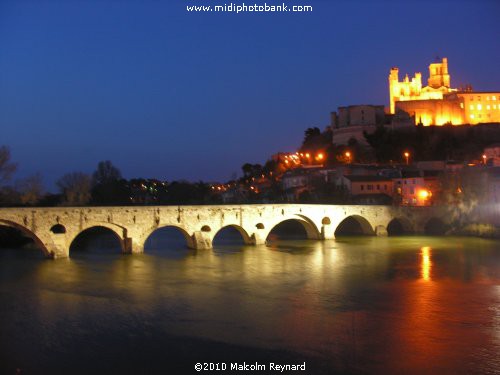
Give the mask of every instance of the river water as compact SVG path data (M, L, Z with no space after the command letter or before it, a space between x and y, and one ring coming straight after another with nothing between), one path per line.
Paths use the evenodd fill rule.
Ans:
M149 248L143 255L120 255L104 235L71 250L71 259L52 261L42 259L39 250L25 249L0 249L0 372L7 374L171 374L195 374L194 364L207 362L227 364L229 370L210 373L230 374L230 363L249 364L305 364L307 371L287 371L283 373L328 374L500 374L500 241L474 238L413 237L348 237L324 242L275 238L269 246L246 247L234 241L231 233L217 242L213 250L194 251L185 249L161 232L147 244Z

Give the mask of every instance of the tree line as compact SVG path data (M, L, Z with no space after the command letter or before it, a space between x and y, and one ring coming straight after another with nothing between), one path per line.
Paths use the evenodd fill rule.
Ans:
M41 174L36 174L12 183L12 178L17 169L17 164L12 162L9 148L5 146L0 146L0 206L65 206L114 205L181 204L213 204L220 203L220 197L213 193L210 185L201 181L194 183L183 181L166 182L155 179L136 178L128 180L123 178L121 171L108 160L99 162L95 171L91 174L80 172L73 172L67 173L57 180L56 185L58 189L58 193L49 193L45 191Z

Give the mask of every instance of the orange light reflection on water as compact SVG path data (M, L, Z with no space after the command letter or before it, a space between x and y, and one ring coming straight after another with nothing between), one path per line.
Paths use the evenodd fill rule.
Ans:
M432 267L431 252L432 249L428 246L425 246L421 248L421 277L423 281L430 281L431 279L431 271Z

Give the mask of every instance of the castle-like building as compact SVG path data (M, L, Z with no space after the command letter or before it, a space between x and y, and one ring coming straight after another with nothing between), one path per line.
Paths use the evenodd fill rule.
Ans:
M429 76L426 87L422 87L422 73L416 73L411 79L406 75L403 81L399 82L399 68L392 67L389 75L390 114L406 113L412 118L415 124L432 125L438 125L451 124L455 125L500 122L500 92L475 92L470 89L460 90L451 88L450 77L447 58L443 58L440 62L429 64Z

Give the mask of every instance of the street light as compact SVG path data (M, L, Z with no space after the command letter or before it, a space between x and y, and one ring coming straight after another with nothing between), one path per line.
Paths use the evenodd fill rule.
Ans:
M418 194L421 199L423 200L428 199L431 195L430 191L426 190L420 190Z
M486 165L487 157L484 153L482 156L483 161L483 165Z
M406 151L405 153L404 151L404 156L406 160L406 165L410 164L409 163L409 159L410 153Z
M348 150L346 153L345 151L345 157L347 158L349 165L351 162L351 154Z

